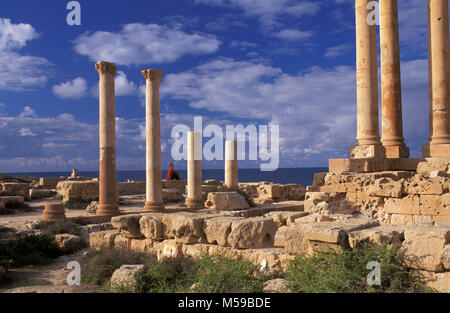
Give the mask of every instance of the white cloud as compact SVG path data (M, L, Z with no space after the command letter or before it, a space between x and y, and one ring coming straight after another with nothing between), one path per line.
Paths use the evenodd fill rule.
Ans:
M79 77L72 80L53 86L52 89L53 94L60 98L65 99L79 99L83 98L86 94L87 89L88 89L86 80L80 77Z
M39 37L39 35L36 31L31 25L22 23L18 24L12 24L10 19L6 18L0 18L0 51L14 50L19 49L25 46L28 41L35 39Z
M298 166L326 164L328 158L339 157L348 157L348 148L354 144L356 135L356 89L355 72L353 68L340 66L329 69L314 67L294 75L283 73L280 69L250 62L240 62L230 59L221 59L204 64L184 73L167 75L161 91L164 97L188 100L190 106L194 108L227 113L245 123L246 120L254 123L256 119L280 125L280 151L283 166ZM405 135L408 144L413 151L413 155L417 155L427 136L427 105L423 105L427 100L427 77L423 75L427 67L425 59L402 63L404 107Z
M50 62L44 58L26 55L22 55L15 51L26 46L27 42L40 36L31 25L22 23L18 24L12 24L10 19L0 18L0 90L17 91L21 91L28 90L35 87L43 87L47 82L48 68L52 66Z
M280 39L292 41L299 41L307 39L312 37L313 36L313 32L309 31L303 31L295 29L284 29L272 35Z
M327 49L324 55L324 57L330 58L342 56L344 53L352 48L352 46L348 44L341 44L341 45L330 47Z
M189 54L193 55L214 53L219 47L220 42L216 37L208 34L194 33L189 34L176 27L171 28L163 25L135 23L124 25L120 31L115 33L113 32L99 31L92 33L86 33L75 39L75 48L76 52L82 55L88 56L90 60L95 61L103 60L113 62L122 65L137 65L153 63L154 64L174 62L183 56Z

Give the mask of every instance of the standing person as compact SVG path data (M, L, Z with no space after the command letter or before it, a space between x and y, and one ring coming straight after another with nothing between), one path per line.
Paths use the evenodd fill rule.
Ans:
M167 179L170 180L180 180L180 178L178 172L174 170L174 166L172 162L170 165L170 167L167 175Z

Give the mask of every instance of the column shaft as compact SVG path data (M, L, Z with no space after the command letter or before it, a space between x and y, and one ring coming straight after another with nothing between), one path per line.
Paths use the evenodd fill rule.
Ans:
M351 158L384 158L384 149L381 144L379 133L378 91L377 56L376 25L369 25L368 20L368 16L370 12L366 7L371 0L355 0L356 32L356 57L357 79L357 130L356 145L350 149Z
M386 150L386 158L409 158L409 149L405 146L403 134L402 107L401 84L400 59L399 33L398 22L398 9L397 0L380 0L380 38L381 60L381 77L382 99L382 142Z
M231 140L225 141L225 180L224 182L225 186L231 189L239 189L238 170L237 141Z
M423 147L423 157L450 157L450 78L449 33L448 0L428 0L429 16L429 65L431 81L430 96L431 103L430 107L431 120L430 122L431 134L429 143Z
M202 156L201 133L199 132L188 132L188 168L187 172L188 176L187 189L188 189L187 193L186 206L190 208L203 208L204 206L202 200Z
M164 210L162 187L161 145L160 114L159 88L163 75L163 71L150 69L141 72L146 79L146 195L145 210L149 211Z
M116 174L116 155L115 102L115 83L114 78L118 68L115 64L106 62L98 62L95 67L99 74L99 146L100 150L99 161L99 202L97 214L109 214L113 215L119 213Z

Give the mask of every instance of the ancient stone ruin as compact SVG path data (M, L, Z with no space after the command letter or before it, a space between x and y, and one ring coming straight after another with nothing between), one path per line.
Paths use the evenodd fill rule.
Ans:
M443 292L450 292L450 75L448 0L428 0L430 98L429 109L429 140L424 144L422 158L411 159L403 135L398 18L397 0L380 0L381 94L381 138L379 129L377 45L376 26L367 24L367 0L356 0L357 131L356 144L350 148L348 159L330 159L329 172L316 174L312 186L305 187L297 184L284 185L268 182L238 183L237 142L226 142L225 181L202 181L202 159L197 157L198 133L189 132L188 181L164 181L161 176L161 152L159 87L163 77L162 70L149 69L141 72L146 81L146 182L116 183L116 159L114 78L117 68L115 64L104 62L95 64L100 76L100 176L98 180L67 180L42 178L37 186L19 182L1 183L0 207L57 193L64 204L75 203L89 204L89 212L84 215L71 215L64 218L88 225L86 240L93 250L103 247L148 252L160 260L182 255L195 257L200 253L212 253L221 250L259 265L263 271L275 272L282 271L287 261L299 254L309 255L331 248L338 252L355 248L362 244L400 244L409 267L416 270L431 287ZM46 206L44 218L65 217L59 204ZM145 199L137 199L135 195L145 195Z

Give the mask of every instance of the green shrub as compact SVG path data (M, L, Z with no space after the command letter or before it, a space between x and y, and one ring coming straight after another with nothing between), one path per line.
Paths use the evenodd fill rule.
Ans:
M225 293L244 292L242 293L257 292L262 292L264 279L257 277L258 268L250 262L244 261L228 256L223 253L217 253L212 255L203 254L196 259L186 258L177 258L164 260L160 263L155 262L149 266L147 270L136 274L138 285L136 289L137 292L148 292L155 293L162 292L166 293L175 292Z
M149 255L144 253L134 252L118 249L109 249L105 248L100 250L91 250L86 255L82 256L80 261L82 277L82 282L97 285L104 285L108 282L115 270L125 264L129 265L140 264L147 264L150 262Z
M44 264L61 255L61 252L56 242L48 236L44 235L37 235L17 234L14 239L3 242L0 242L0 265L7 267L17 267L27 265L39 265Z
M311 257L307 257L300 255L290 262L288 266L286 279L288 289L293 292L300 293L346 293L379 292L393 293L396 292L425 292L430 290L414 278L413 274L404 264L402 256L398 252L400 246L395 246L390 248L385 245L379 245L369 248L364 246L338 254L331 249L325 253L317 253ZM381 268L381 286L368 286L366 278L370 271L366 268L367 264L372 261L380 262Z
M228 256L224 253L218 253L210 255L203 254L197 261L197 271L194 279L196 284L195 292L208 293L247 293L262 292L264 279L258 278L258 267L250 262Z
M192 259L179 257L177 258L164 259L161 263L155 261L147 265L147 269L144 271L136 273L137 285L135 291L141 293L164 293L189 292L191 287L194 282L193 278L194 278L196 271L196 264Z

